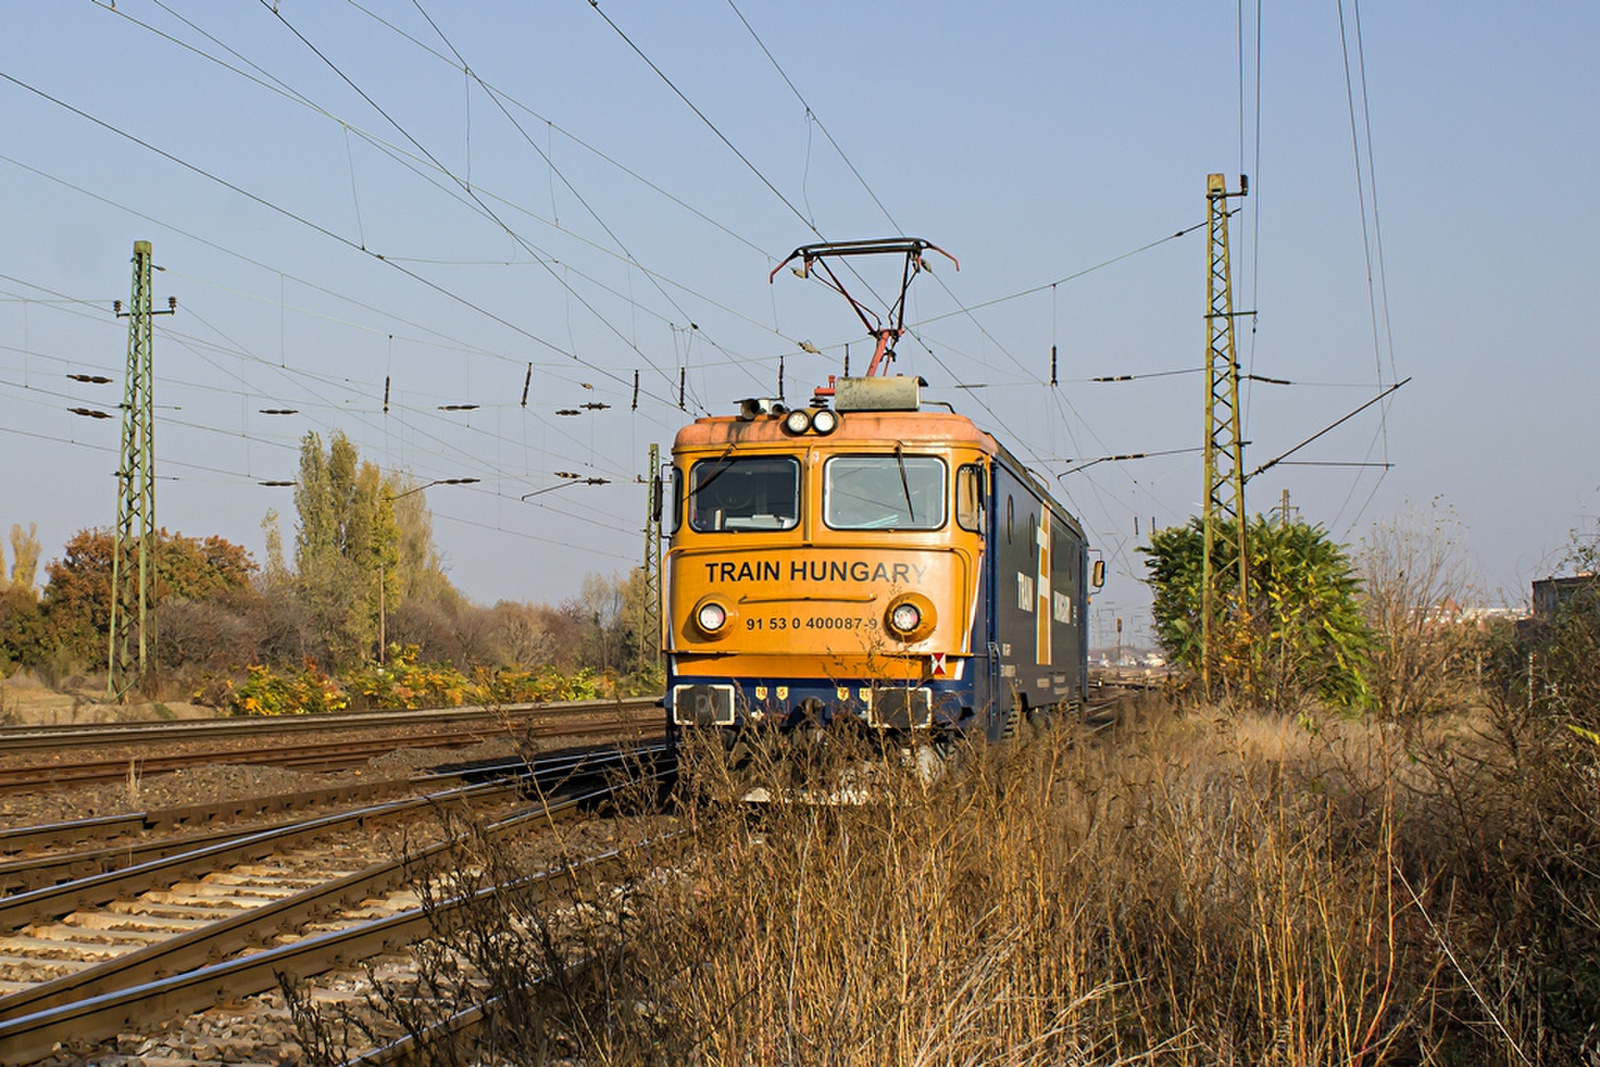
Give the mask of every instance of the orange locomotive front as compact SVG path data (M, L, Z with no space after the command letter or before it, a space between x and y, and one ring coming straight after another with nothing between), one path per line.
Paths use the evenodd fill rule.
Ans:
M702 418L680 431L674 444L672 538L665 569L669 720L677 726L827 721L843 713L883 727L962 726L974 716L972 657L986 653L974 630L986 569L986 480L998 445L964 416L916 410L880 410L916 391L915 379L841 380L860 391L853 406L841 395L839 409L785 411L767 402L747 401L742 416Z

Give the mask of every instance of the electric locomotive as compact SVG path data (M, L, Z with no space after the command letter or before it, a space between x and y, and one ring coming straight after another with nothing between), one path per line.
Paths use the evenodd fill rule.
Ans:
M1103 564L1092 567L1080 524L1002 444L963 415L924 406L919 378L883 375L904 320L879 327L857 306L879 343L866 377L832 378L807 407L788 410L778 400L744 400L738 415L699 418L678 433L672 450L670 544L664 563L663 639L668 673L665 701L670 729L784 727L848 717L885 730L983 731L991 741L1007 736L1025 716L1085 699L1087 682L1087 601L1103 574ZM832 256L903 250L908 260L900 300L890 314L903 313L905 285L921 266L926 241L900 240L807 246L795 252L810 270Z

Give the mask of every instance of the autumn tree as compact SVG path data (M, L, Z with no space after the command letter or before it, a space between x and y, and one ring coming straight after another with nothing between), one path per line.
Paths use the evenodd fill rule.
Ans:
M44 658L46 647L43 616L34 586L39 550L35 525L31 523L26 534L18 524L13 526L10 537L14 562L9 574L4 566L4 555L0 552L0 676L8 675L19 666L35 666Z
M31 522L25 532L20 523L12 526L9 538L12 549L13 561L10 574L10 584L32 592L35 584L41 550L37 535L37 525Z
M358 662L373 650L378 639L379 583L391 581L392 561L386 558L395 539L392 503L381 494L382 477L375 464L360 461L356 447L341 433L335 432L326 451L318 434L311 432L302 441L300 469L295 494L297 517L295 563L297 591L334 663Z
M434 542L431 513L426 504L425 494L409 476L391 473L384 478L384 490L393 502L395 527L394 554L399 600L441 603L452 603L459 600L459 595L444 573L442 562Z
M47 564L48 583L44 592L44 623L49 643L85 664L100 661L105 655L110 616L111 578L114 538L107 529L79 530L66 544L63 557ZM256 566L247 550L221 537L191 538L162 529L156 533L153 599L158 606L169 600L199 601L249 593Z
M390 616L398 616L409 601L452 608L460 599L445 575L433 539L431 520L422 489L409 475L383 471L373 462L361 460L355 445L336 431L325 450L319 435L310 432L302 442L300 472L295 495L298 520L295 545L295 587L335 665L356 662L378 652Z

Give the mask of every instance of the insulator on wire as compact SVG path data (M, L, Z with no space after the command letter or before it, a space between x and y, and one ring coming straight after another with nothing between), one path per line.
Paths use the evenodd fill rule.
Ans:
M1053 388L1058 385L1057 372L1057 345L1052 344L1051 349L1050 376L1050 383Z
M634 375L631 410L635 411L638 409L638 405L640 386L640 372L636 369Z
M524 385L521 398L521 407L526 410L533 368L531 360L527 366Z
M778 370L777 393L777 398L780 400L784 399L784 377L785 367L784 356L780 353L780 362Z
M389 413L389 408L391 381L391 377L386 375L383 402L383 414Z
M681 410L686 410L686 367L680 369L679 406Z
M844 347L843 376L847 378L850 376L849 347L847 343Z

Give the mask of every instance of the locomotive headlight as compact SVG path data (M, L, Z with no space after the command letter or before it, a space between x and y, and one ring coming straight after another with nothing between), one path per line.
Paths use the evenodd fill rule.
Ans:
M836 411L829 409L820 409L811 416L811 428L819 435L831 434L839 425L840 418Z
M908 634L915 631L920 624L922 619L921 611L913 604L908 602L897 605L890 614L889 621L892 628L901 634Z
M926 597L917 593L907 593L894 598L886 611L884 620L889 633L898 640L909 643L916 642L928 637L935 628L936 614L933 603Z
M804 434L812 425L812 418L805 409L796 409L791 411L784 417L783 424L785 431L793 435Z
M707 600L699 605L694 612L694 619L697 626L708 635L715 635L720 632L727 622L728 617L727 610L719 603L713 600Z

